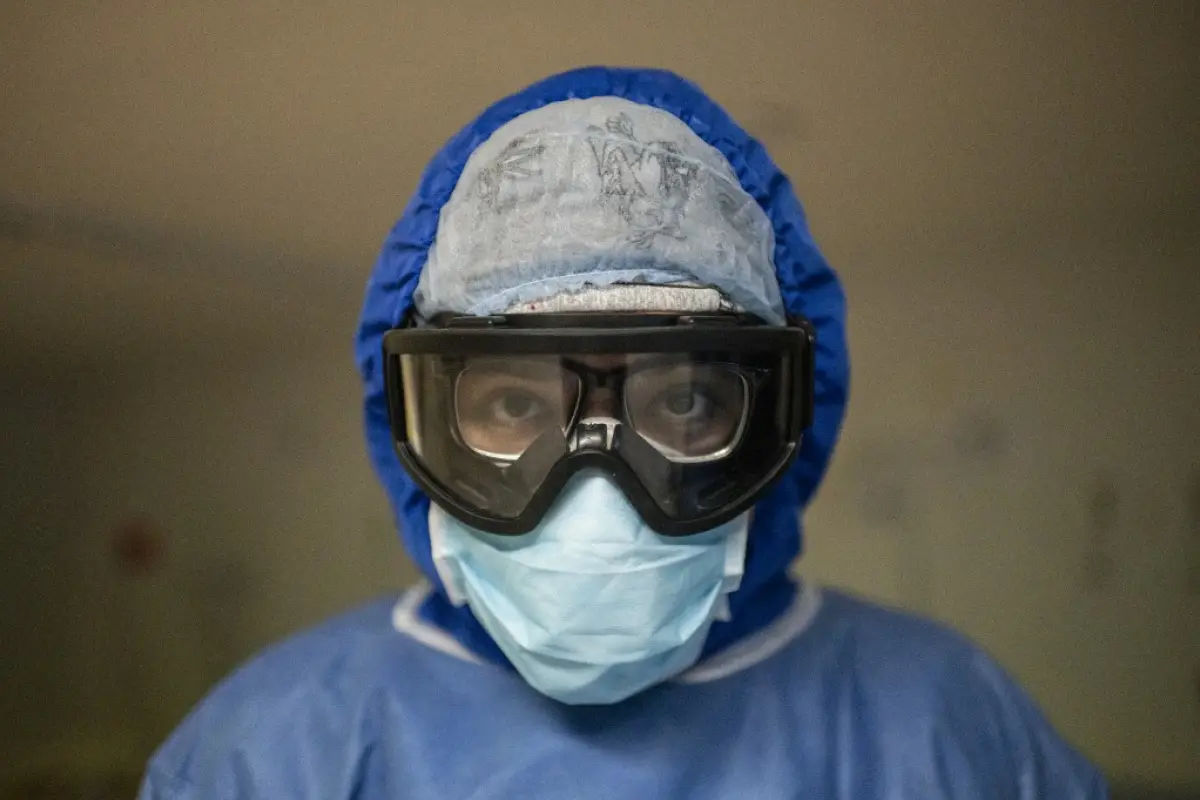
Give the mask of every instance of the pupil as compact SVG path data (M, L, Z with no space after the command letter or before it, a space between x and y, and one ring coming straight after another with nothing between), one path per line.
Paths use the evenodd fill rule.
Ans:
M685 415L689 413L694 409L695 403L695 397L693 392L688 389L678 389L668 394L666 406L669 412L676 415Z
M532 399L526 395L511 393L503 397L502 406L504 411L509 417L520 418L526 416L530 411L532 407Z

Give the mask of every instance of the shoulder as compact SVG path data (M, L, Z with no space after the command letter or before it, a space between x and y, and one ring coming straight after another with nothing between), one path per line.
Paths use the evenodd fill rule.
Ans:
M267 649L221 682L193 710L155 754L149 766L142 798L181 798L223 796L307 797L320 782L344 775L348 765L355 764L375 722L370 697L393 691L416 677L411 673L432 668L423 662L437 655L394 631L391 620L396 598L386 598L350 611ZM289 788L289 781L305 781Z
M941 681L972 673L975 663L988 660L986 654L966 636L935 620L866 600L841 591L825 589L821 593L821 610L814 622L814 631L820 639L820 646L858 672L867 671L873 683L881 683L880 690L914 689L918 686L940 686ZM939 680L930 680L936 674Z
M1102 778L1092 765L1058 734L1031 698L988 653L962 634L938 622L833 591L823 592L822 611L810 632L820 638L814 644L850 685L851 693L874 718L877 742L909 763L924 767L925 780L932 780L946 796L1100 798L1106 796Z

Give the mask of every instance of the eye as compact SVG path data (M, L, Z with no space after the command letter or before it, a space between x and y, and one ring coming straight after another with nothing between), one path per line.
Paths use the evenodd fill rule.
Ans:
M533 441L545 433L557 429L565 432L578 397L578 386L571 381L572 374L563 372L556 359L515 358L509 359L490 358L476 360L468 364L457 376L454 394L454 412L460 437L467 447L490 458L517 459Z
M737 371L722 365L683 363L646 367L633 373L625 383L625 410L630 424L637 433L671 458L696 458L718 453L736 441L747 404L747 390L743 379Z
M664 415L678 418L682 422L704 418L712 415L713 400L706 395L703 389L694 384L680 384L669 388L661 393L655 403Z
M495 393L489 404L491 416L497 421L503 424L514 424L534 419L546 411L544 404L539 397L529 392L518 390L506 390Z

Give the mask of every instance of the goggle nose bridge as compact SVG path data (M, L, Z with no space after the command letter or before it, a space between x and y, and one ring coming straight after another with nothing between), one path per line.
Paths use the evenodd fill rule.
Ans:
M609 417L591 417L582 419L574 425L570 433L567 444L569 452L586 451L609 451L614 448L617 429L622 424L620 420Z
M564 367L576 376L579 391L567 428L569 450L610 450L614 446L616 426L621 424L621 419L593 412L599 411L620 412L623 407L623 384L629 369L623 365L601 369L578 361L571 360L564 363ZM596 402L602 399L606 400L597 409ZM594 424L598 424L602 427L596 430Z

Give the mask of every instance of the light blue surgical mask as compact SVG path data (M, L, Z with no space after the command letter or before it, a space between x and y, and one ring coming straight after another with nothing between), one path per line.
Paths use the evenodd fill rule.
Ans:
M541 693L568 704L613 704L682 672L697 661L712 620L728 613L727 595L738 587L744 567L748 513L708 532L680 538L662 537L647 527L616 485L599 473L579 473L536 529L521 536L497 536L472 529L434 505L429 515L433 558L452 603L467 605L526 681Z

